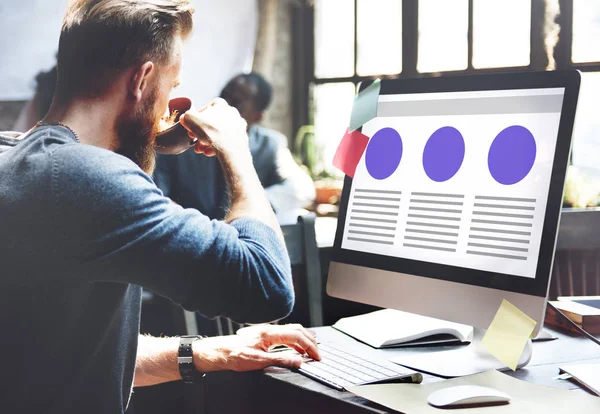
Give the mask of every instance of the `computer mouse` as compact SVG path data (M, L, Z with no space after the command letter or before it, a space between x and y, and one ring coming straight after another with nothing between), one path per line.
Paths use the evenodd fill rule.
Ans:
M437 390L429 395L427 400L429 404L435 407L441 408L459 406L482 405L486 405L505 404L509 402L511 398L509 395L494 388L474 385L463 385L461 386L453 386Z

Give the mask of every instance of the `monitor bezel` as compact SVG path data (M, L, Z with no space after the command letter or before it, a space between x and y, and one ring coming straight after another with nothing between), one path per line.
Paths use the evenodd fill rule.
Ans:
M473 75L410 79L385 79L381 81L381 94L394 94L456 92L552 88L565 88L548 196L535 278L531 278L408 259L343 249L341 245L352 181L352 177L346 176L340 202L336 235L332 252L332 261L419 276L543 297L547 297L563 199L564 179L569 160L572 134L580 83L580 72L575 70L563 71ZM360 88L365 88L364 81Z

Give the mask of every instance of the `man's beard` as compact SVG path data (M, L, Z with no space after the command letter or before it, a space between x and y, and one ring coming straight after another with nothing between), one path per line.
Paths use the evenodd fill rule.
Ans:
M147 175L152 175L155 167L155 140L158 130L158 121L154 114L154 106L156 98L156 91L153 91L133 114L126 119L119 120L117 127L120 145L116 152L130 159L140 167Z

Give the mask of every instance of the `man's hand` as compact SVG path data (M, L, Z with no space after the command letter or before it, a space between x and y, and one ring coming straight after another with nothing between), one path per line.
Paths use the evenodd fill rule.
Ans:
M320 360L315 337L310 331L297 324L289 325L260 325L241 329L236 335L213 337L194 342L193 348L195 365L196 369L201 372L207 372L221 370L246 371L253 370L259 370L272 365L294 368L300 367L303 354L315 360ZM278 345L285 345L297 351L300 355L290 352L269 352L269 349Z
M187 129L190 136L198 138L197 142L194 149L196 153L202 153L208 156L212 156L220 154L230 155L232 151L249 151L248 138L246 130L247 126L246 122L235 108L228 105L226 101L221 98L216 98L206 106L198 111L189 111L182 115L179 122Z

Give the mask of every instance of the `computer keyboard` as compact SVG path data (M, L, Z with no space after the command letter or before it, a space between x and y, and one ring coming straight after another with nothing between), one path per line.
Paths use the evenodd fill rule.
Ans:
M368 384L384 382L395 382L420 383L422 379L422 375L416 372L384 360L366 359L357 355L352 350L345 348L338 344L328 343L319 343L319 350L321 357L321 361L307 359L298 370L302 374L339 390L345 390L347 386Z

